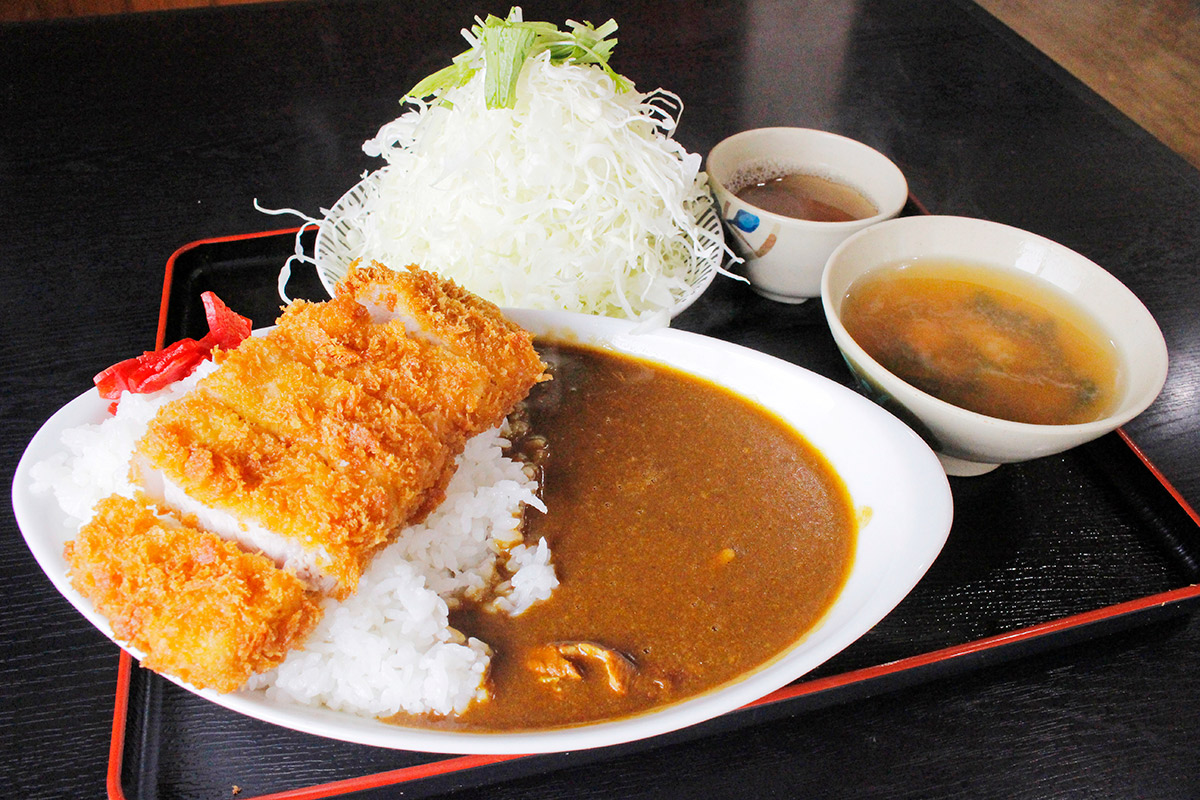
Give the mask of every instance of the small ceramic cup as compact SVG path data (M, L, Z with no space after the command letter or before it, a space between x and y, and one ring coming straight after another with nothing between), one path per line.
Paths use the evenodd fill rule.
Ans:
M867 394L911 426L937 453L948 475L971 476L989 472L1001 463L1018 462L1061 452L1109 433L1145 410L1159 394L1167 376L1168 354L1161 330L1141 301L1113 275L1079 253L1043 237L1013 227L984 220L949 216L912 216L884 222L849 238L831 254L822 279L822 299L827 322L846 362ZM853 281L874 269L897 262L928 257L982 264L1003 270L1020 271L1050 284L1067 295L1099 324L1116 347L1120 368L1118 379L1119 399L1109 415L1091 422L1059 425L1022 423L988 416L947 403L907 383L877 362L849 335L841 320L842 303Z
M908 192L906 180L900 169L887 157L863 143L836 134L810 129L778 127L748 130L721 141L708 155L706 170L734 251L745 261L743 272L756 292L778 301L795 304L820 295L821 274L830 253L847 237L871 225L896 216L904 207ZM871 217L841 222L819 222L780 215L749 204L735 194L750 183L796 173L822 177L855 189L878 210Z

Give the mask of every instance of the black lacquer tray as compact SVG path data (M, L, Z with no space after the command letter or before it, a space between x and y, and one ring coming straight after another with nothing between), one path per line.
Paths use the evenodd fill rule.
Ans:
M803 679L747 707L686 730L617 747L581 752L524 756L450 756L372 748L310 736L236 714L181 689L121 656L108 780L109 797L135 799L231 797L282 800L333 797L417 797L549 771L735 729L1027 655L1196 608L1200 598L1200 520L1122 431L1069 452L1017 465L1006 465L985 476L950 480L955 503L955 523L942 555L906 600L859 641ZM168 262L159 327L159 343L206 332L200 293L210 289L258 326L272 324L280 309L276 275L295 246L295 230L203 240L180 248ZM759 349L851 386L853 382L830 336L818 300L792 306L761 299L741 283L720 277L697 303L675 320L674 326ZM298 267L289 287L290 296L320 299L325 295L311 268Z

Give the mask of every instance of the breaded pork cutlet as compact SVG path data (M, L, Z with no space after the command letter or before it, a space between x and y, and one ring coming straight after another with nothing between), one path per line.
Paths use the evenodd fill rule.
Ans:
M315 586L339 598L350 595L374 553L421 501L416 493L405 506L397 505L388 487L363 470L337 467L305 447L294 445L250 423L203 392L193 392L163 407L151 422L135 453L134 471L150 497L198 517L206 527L262 551Z
M141 663L148 668L174 675L198 687L230 692L242 685L251 675L274 667L314 629L322 614L318 595L307 590L301 581L262 555L245 552L238 545L176 519L161 517L149 504L114 495L100 502L94 517L64 549L72 584L109 621L116 635L147 654Z
M395 271L376 262L369 266L353 264L346 278L337 287L337 296L351 297L370 308L377 322L400 321L412 335L425 338L481 366L490 376L489 408L496 408L501 418L528 393L530 387L542 378L545 367L532 346L532 335L507 319L494 304L470 294L453 283L414 266Z
M381 401L410 407L438 437L454 446L473 434L496 425L495 408L484 408L482 402L490 386L490 376L480 365L425 340L407 335L402 324L375 324L368 310L351 297L339 297L324 303L294 302L285 310L274 333L296 357L320 373L350 381Z
M411 521L414 511L423 505L428 487L443 484L443 472L453 469L453 452L408 405L380 400L355 383L314 370L277 336L250 338L225 357L220 368L200 381L197 387L231 409L243 419L290 444L311 450L340 471L365 472L390 491L390 502L404 520Z
M114 632L147 653L144 664L196 684L230 691L253 673L271 667L316 623L316 594L346 598L379 550L438 505L467 438L499 424L544 372L530 336L504 319L498 309L415 267L397 273L378 266L352 272L347 288L326 304L294 303L265 337L248 339L219 357L220 364L190 392L160 408L136 447L130 471L149 499L177 519L167 522L146 505L111 497L67 551L78 587L113 624Z

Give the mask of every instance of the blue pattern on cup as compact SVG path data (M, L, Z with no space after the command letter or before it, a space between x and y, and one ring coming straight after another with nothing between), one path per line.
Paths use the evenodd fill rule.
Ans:
M760 219L755 215L739 209L730 221L734 226L743 231L749 233L754 231L760 226Z

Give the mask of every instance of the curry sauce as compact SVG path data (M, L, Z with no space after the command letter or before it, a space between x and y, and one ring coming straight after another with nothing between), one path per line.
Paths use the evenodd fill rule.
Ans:
M823 457L789 426L756 404L701 379L630 357L586 347L542 344L538 347L554 378L534 389L523 410L539 455L547 514L527 513L526 541L548 540L560 583L551 598L512 618L474 606L453 612L451 622L460 631L488 642L493 650L489 680L490 700L475 704L456 719L402 721L458 729L503 730L542 729L627 716L704 692L769 662L813 626L833 601L848 574L856 535L855 515L845 488Z

